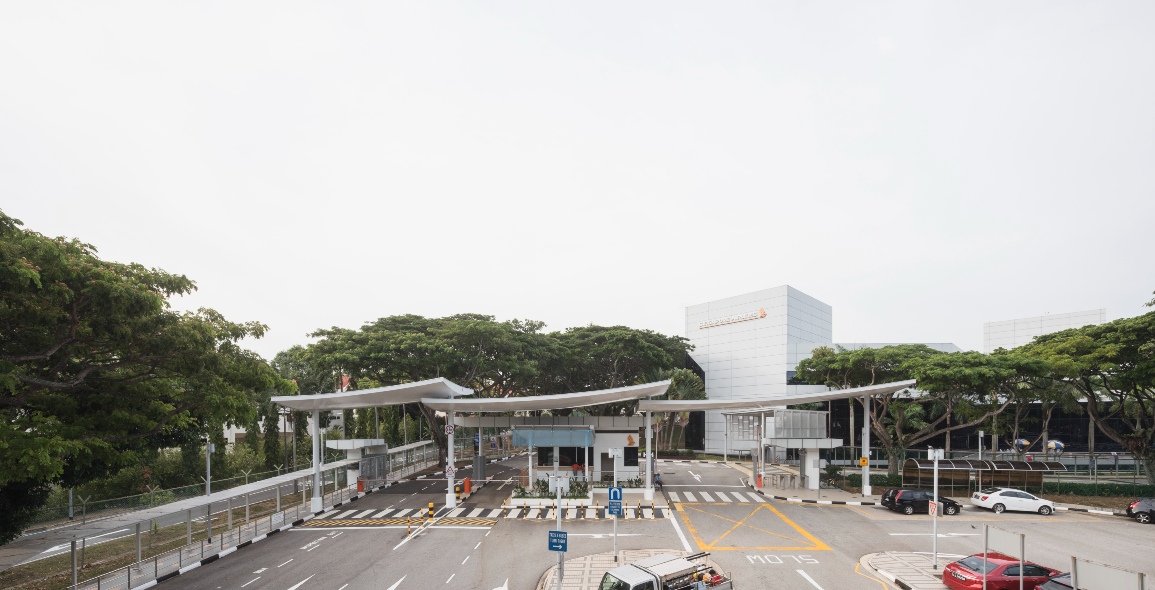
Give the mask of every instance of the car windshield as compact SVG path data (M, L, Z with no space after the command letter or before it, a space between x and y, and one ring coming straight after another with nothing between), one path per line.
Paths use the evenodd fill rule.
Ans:
M1000 491L1002 489L1000 488L988 488L980 491L980 493L985 494L992 494Z
M980 557L975 556L971 556L958 561L957 563L964 568L980 573L984 572L989 573L998 567L998 566Z
M598 590L629 590L630 585L608 573L606 573L603 578L600 585L598 586Z

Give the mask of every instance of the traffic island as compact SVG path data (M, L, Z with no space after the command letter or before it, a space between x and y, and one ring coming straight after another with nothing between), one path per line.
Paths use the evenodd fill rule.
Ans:
M958 557L945 557L940 554L938 560L938 570L934 569L931 556L925 553L903 552L883 552L865 555L860 560L860 565L869 570L873 570L879 577L904 590L941 590L947 588L941 581L943 568Z

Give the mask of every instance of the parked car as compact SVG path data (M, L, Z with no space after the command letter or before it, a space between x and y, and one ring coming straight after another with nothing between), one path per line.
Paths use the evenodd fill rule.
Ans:
M1072 590L1073 586L1070 573L1064 573L1053 577L1037 587L1037 590Z
M1128 516L1134 518L1137 522L1146 524L1151 523L1155 515L1155 498L1138 498L1128 506L1126 511Z
M956 590L975 590L983 588L983 571L986 570L988 589L1019 588L1020 567L1023 575L1023 590L1038 590L1043 583L1061 572L1030 562L1020 563L1018 559L999 553L990 552L984 560L983 554L975 554L947 565L943 570L942 582L949 588Z
M913 491L913 488L890 488L882 496L880 502L882 506L893 509L894 504L894 498L899 492L906 491Z
M928 513L930 501L933 495L931 491L902 489L893 496L889 509L907 514L922 513ZM960 513L962 506L958 502L939 495L938 500L942 513L946 515L954 515Z
M1051 515L1054 511L1054 502L1043 499L1021 490L1006 488L988 488L972 494L971 503L978 507L990 509L997 513L1001 513L1007 510L1029 512L1037 512L1043 515Z

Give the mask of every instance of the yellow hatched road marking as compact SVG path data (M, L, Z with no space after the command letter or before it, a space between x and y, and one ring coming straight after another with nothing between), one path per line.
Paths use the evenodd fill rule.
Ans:
M831 550L831 548L795 523L769 504L760 504L752 511L740 520L735 520L694 507L698 505L708 505L734 507L736 504L722 503L678 503L675 509L680 513L683 520L695 541L702 550L724 551L735 550ZM764 533L790 541L803 541L760 528L746 523L749 519L762 509L768 510L808 540L813 545L793 546L719 547L718 543L732 532L742 526ZM711 543L705 542L694 525L686 507L700 513L733 523L734 525Z

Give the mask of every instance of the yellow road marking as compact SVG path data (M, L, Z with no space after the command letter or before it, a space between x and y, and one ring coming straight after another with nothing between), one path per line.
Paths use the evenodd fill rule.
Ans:
M701 550L724 551L735 551L752 550L757 551L780 550L831 550L831 548L795 523L769 504L762 504L711 544L705 543L695 527L688 514L683 507L692 504L679 503L675 507L695 541ZM721 547L715 546L719 541L744 522L762 507L770 511L813 544L809 546L767 546L745 547ZM746 526L755 530L784 538L788 540L795 540L788 537L747 524ZM733 520L695 508L696 511L732 522ZM734 504L716 503L708 505L723 505L732 507Z
M760 509L764 505L760 505L740 521L736 521L732 519L692 507L690 508L707 515L736 524L731 529L722 535L724 537L739 526L743 524ZM777 533L759 528L752 525L746 525L755 530L792 541L803 542L801 539L793 538ZM713 543L716 544L721 537Z
M867 578L878 583L886 590L890 590L891 587L886 585L884 582L871 575L865 574L860 572L861 563L856 563L855 567L854 572L859 575Z

